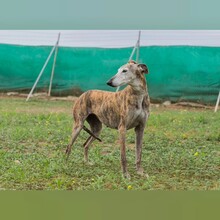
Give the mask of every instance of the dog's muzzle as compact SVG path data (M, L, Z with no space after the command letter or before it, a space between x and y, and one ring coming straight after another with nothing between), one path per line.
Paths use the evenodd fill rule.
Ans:
M112 86L112 80L108 80L110 81L107 81L107 85Z
M117 87L115 86L114 86L112 82L113 80L114 79L109 79L111 80L107 81L107 85L111 86L112 87Z

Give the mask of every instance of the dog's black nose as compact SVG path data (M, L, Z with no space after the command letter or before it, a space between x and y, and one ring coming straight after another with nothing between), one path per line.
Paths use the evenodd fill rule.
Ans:
M112 80L108 80L110 81L107 81L107 85L112 86Z

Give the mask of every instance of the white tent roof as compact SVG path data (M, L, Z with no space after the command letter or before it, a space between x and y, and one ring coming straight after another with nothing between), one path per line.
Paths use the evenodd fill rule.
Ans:
M138 35L138 30L0 30L0 43L8 44L31 45L54 45L57 39L58 33L61 32L60 42L60 46L75 47L91 47L114 48L133 47L137 41ZM141 46L164 45L181 45L204 46L220 46L220 30L141 30L141 38L140 42Z

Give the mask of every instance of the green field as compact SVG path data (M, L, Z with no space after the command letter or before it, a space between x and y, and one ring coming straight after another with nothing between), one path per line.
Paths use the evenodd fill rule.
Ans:
M32 100L28 102L20 98L0 98L0 189L35 190L156 190L220 190L220 111L214 114L212 110L163 108L152 107L151 115L145 130L143 150L143 166L149 175L149 179L136 175L135 170L135 138L133 129L127 132L127 148L128 170L131 176L131 180L123 179L121 174L120 163L120 155L117 131L104 127L101 134L102 143L95 141L89 151L89 156L94 165L86 165L83 161L83 150L82 146L89 134L82 131L74 146L68 162L65 161L64 152L70 138L72 127L72 102L62 101Z

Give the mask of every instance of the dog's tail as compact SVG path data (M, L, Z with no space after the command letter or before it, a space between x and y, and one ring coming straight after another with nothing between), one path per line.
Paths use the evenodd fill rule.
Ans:
M101 142L103 141L94 134L87 128L84 126L83 125L83 130L90 134L90 135L96 139L100 142Z

